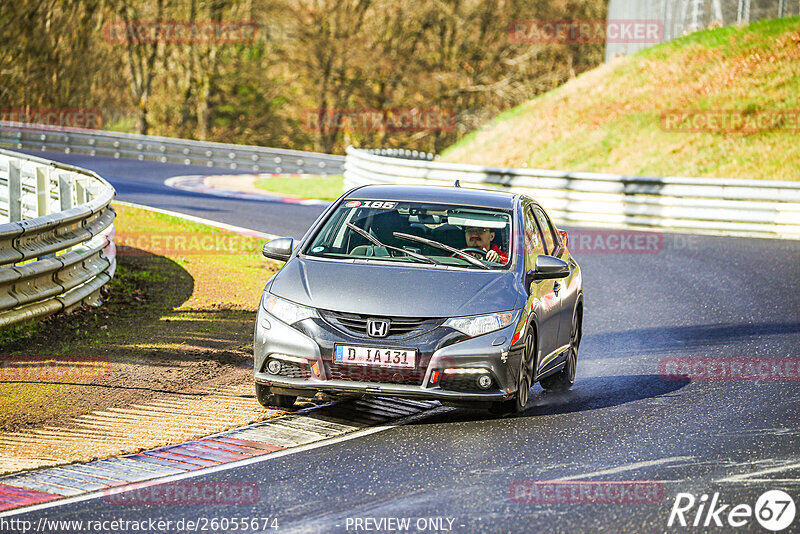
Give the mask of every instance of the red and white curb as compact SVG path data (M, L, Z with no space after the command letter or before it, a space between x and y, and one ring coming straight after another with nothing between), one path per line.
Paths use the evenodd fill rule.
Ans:
M201 175L189 175L185 176L178 176L166 179L163 183L168 187L198 193L206 194L225 198L229 198L243 200L253 200L262 202L291 204L302 205L313 205L326 206L330 204L330 201L292 197L287 197L278 195L270 194L266 191L262 194L250 193L228 190L222 188L212 187L206 184L205 179L209 176ZM254 177L271 176L267 175L253 174Z
M0 478L0 517L24 512L61 499L78 500L124 491L126 486L152 481L157 483L183 478L191 472L202 474L218 470L227 464L239 464L243 461L281 452L292 448L306 446L366 429L377 431L392 423L424 414L439 406L439 402L378 398L352 399L308 409L186 443L171 445L120 457L66 465L12 475Z

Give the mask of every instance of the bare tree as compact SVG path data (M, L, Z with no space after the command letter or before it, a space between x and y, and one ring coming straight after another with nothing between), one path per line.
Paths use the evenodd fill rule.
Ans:
M150 42L140 40L133 32L127 34L127 30L143 20L141 7L136 4L135 0L119 0L118 12L125 24L127 37L125 42L130 78L130 85L136 100L137 110L137 131L141 134L149 133L148 112L148 102L151 92L151 88L156 72L154 68L159 50L159 44L158 39L154 39ZM163 21L164 7L164 0L156 0L154 21L157 25Z

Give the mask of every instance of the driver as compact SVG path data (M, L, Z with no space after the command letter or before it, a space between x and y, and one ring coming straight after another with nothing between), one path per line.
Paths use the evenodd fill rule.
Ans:
M468 248L477 248L486 252L485 260L497 263L508 263L508 254L502 251L496 244L492 245L492 241L496 234L488 228L474 227L465 227L465 238Z

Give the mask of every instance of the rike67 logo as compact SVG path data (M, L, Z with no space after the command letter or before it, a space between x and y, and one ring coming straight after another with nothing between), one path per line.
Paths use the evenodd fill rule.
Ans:
M708 494L703 494L699 499L689 493L678 493L675 498L667 526L698 527L715 527L736 528L746 526L753 527L753 517L764 528L773 532L783 531L793 524L796 513L796 506L792 497L784 491L778 490L769 490L758 497L754 507L744 503L735 505L722 502L719 493L714 493L710 500Z

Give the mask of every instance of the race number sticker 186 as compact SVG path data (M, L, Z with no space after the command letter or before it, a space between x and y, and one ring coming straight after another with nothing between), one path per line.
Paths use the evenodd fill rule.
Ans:
M381 209L391 209L396 208L397 202L384 201L365 201L362 206L368 208Z

